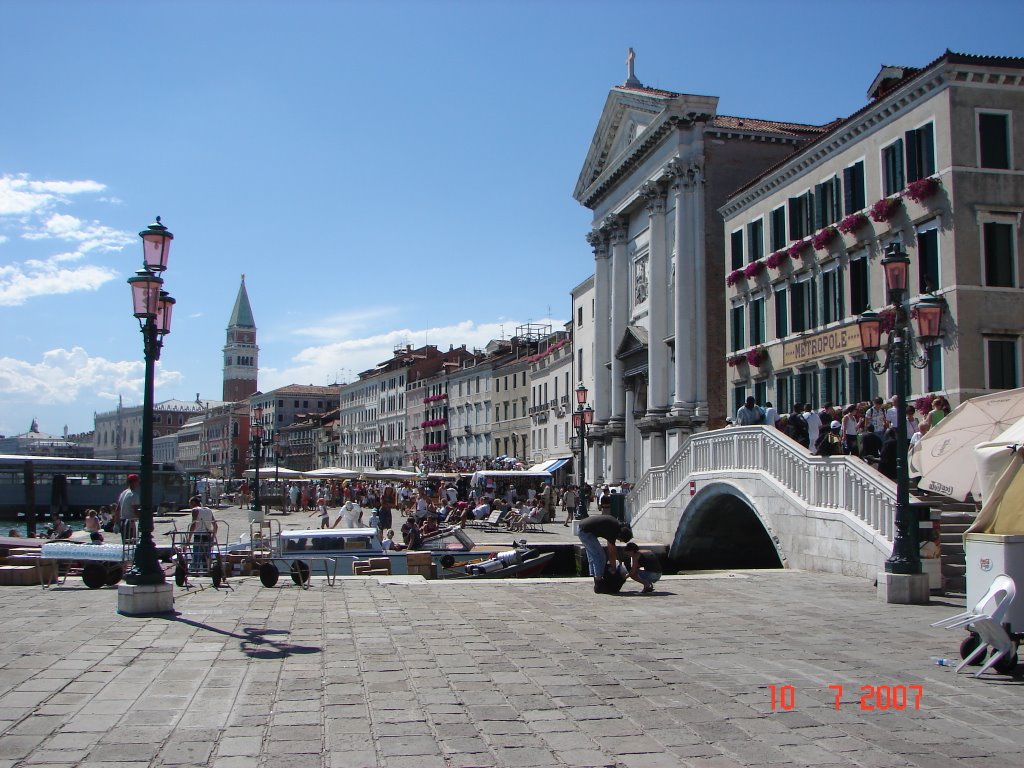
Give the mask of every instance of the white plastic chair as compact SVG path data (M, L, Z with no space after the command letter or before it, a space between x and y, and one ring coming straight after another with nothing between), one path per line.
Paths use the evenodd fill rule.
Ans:
M1015 583L1012 578L1004 574L1000 574L995 578L983 597L969 610L934 623L930 626L951 629L962 627L973 627L979 619L985 618L989 619L1000 625L1009 607L1015 596ZM985 609L992 602L991 611Z
M984 652L988 652L980 669L975 673L975 677L980 677L984 672L1015 651L1015 645L1004 628L995 620L985 617L977 617L972 624L973 630L978 633L980 640L978 647L959 664L956 669L957 674L963 668L979 657Z

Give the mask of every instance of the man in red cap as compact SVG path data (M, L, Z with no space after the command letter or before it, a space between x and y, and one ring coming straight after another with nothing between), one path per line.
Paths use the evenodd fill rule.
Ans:
M139 478L138 474L128 474L127 479L128 486L120 495L114 509L115 528L120 530L123 542L134 541L137 534L137 522L140 505L140 498L138 492Z

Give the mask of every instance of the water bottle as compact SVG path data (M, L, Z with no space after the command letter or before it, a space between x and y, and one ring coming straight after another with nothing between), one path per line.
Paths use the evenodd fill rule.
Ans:
M949 659L941 657L931 657L934 664L938 666L954 666L954 662Z

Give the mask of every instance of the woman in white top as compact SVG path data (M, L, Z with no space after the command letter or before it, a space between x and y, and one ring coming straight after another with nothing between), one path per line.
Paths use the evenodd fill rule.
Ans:
M847 454L854 455L858 455L858 443L859 425L860 419L857 405L853 404L848 406L844 411L841 425L841 438Z

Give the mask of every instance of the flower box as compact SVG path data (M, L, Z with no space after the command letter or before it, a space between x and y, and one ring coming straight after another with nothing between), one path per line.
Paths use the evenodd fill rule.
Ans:
M838 232L836 228L832 226L828 226L816 233L813 237L811 242L816 251L826 250L830 245L838 236Z
M746 360L750 366L758 366L767 361L768 357L767 352L763 346L760 346L750 350L746 354Z
M880 223L889 221L900 209L902 202L899 197L890 197L880 199L873 204L869 211L870 218L874 221Z
M854 213L844 218L838 225L837 229L844 234L851 234L869 222L868 216L862 213Z
M743 270L744 276L748 278L754 278L765 270L765 265L763 261L758 260L750 263L745 266Z
M726 282L729 287L735 284L745 277L743 269L736 269L729 273L726 278Z
M793 242L786 251L789 256L794 259L802 258L802 253L807 245L806 241L801 240Z
M732 355L727 359L727 363L729 367L736 367L742 364L747 363L747 356L743 354L736 355Z
M774 252L767 257L765 261L766 266L771 269L777 269L781 268L789 257L789 255L786 250L780 250Z
M927 177L910 183L907 187L905 193L906 197L918 203L922 203L926 199L935 195L941 186L939 179L935 177Z

